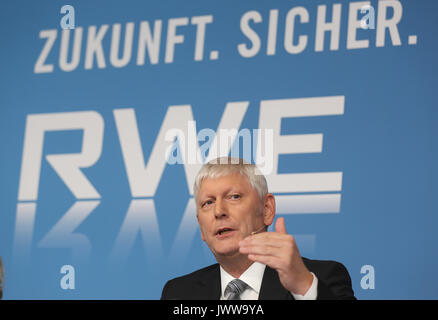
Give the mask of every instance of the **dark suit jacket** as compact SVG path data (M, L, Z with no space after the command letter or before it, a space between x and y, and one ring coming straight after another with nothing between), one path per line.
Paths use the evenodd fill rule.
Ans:
M165 285L163 289L161 299L166 300L219 300L221 295L221 290L220 269L219 264L215 264L196 271L190 274L170 280ZM312 260L303 258L304 263L308 269L318 277L317 300L330 299L355 299L350 277L346 268L340 263L333 261ZM294 300L293 295L283 287L275 270L266 266L261 285L259 296L259 300Z

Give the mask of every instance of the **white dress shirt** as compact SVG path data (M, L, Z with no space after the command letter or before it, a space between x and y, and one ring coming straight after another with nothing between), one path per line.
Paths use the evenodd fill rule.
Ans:
M259 295L263 276L266 267L267 266L258 262L254 262L239 278L241 280L245 282L248 286L243 292L240 296L241 300L258 300ZM317 294L317 290L318 280L314 273L312 273L313 277L313 281L311 286L304 296L302 295L291 293L296 300L316 300ZM221 286L221 300L225 300L224 293L227 286L229 282L236 279L229 274L220 266Z

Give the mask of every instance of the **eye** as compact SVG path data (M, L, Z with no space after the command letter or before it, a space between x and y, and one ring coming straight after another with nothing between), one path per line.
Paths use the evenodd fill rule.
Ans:
M241 195L239 194L233 194L229 197L233 200L237 200L241 198Z
M212 204L214 202L211 200L206 200L206 201L202 203L201 207L203 208L208 205Z

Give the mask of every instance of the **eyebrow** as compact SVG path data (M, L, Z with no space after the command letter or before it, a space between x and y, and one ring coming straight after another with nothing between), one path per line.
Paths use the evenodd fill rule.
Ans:
M236 186L233 186L227 189L223 192L220 194L228 194L232 192L244 193L243 192L241 189L236 190L235 187ZM201 195L197 198L201 201L204 201L210 198L214 198L216 197L212 194L209 193L204 196L201 196Z

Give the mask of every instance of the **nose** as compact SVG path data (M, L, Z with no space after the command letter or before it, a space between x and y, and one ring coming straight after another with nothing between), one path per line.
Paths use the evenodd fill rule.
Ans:
M214 212L216 218L223 218L229 215L225 204L222 199L216 199L215 203Z

